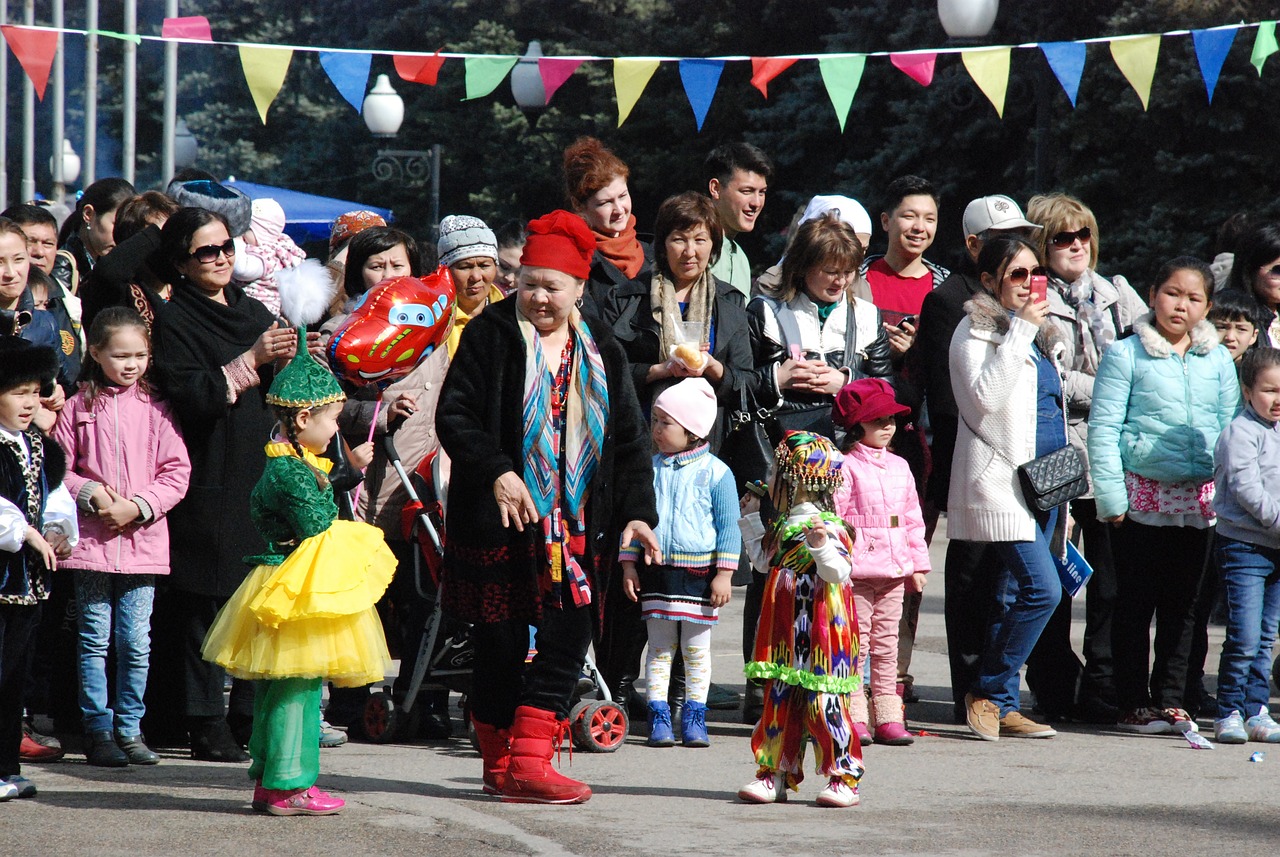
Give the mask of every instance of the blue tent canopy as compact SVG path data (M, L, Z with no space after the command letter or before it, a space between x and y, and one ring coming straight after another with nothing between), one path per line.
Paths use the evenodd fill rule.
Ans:
M252 199L273 198L284 210L287 223L285 232L299 244L309 241L328 241L333 221L342 214L357 210L367 210L379 214L390 224L394 219L392 211L388 209L239 180L229 179L223 184L240 190Z

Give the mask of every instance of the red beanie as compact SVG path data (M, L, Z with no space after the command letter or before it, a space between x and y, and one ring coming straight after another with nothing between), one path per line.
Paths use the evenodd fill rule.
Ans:
M596 248L596 239L590 228L581 217L564 210L557 210L530 222L527 229L527 238L521 258L521 265L525 267L542 267L557 270L581 279L589 279L592 259Z

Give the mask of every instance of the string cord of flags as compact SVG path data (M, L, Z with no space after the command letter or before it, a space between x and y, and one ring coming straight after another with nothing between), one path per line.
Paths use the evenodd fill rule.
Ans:
M1035 42L998 46L958 46L919 50L797 54L767 57L729 55L712 57L563 55L536 59L547 102L583 63L612 62L619 128L626 120L662 63L677 63L684 91L700 132L727 63L752 63L751 83L767 100L768 84L799 62L816 61L842 133L869 58L883 58L924 88L932 84L939 56L957 54L971 79L1002 119L1013 50L1039 50L1075 108L1090 45L1107 44L1111 58L1147 110L1163 38L1190 37L1211 104L1223 66L1238 34L1255 30L1250 60L1260 77L1267 59L1278 50L1275 20L1230 24L1204 29L1186 29L1055 42ZM407 81L434 87L445 61L464 62L466 101L487 97L502 83L521 58L515 55L377 50L249 43L214 39L209 21L202 16L164 19L160 35L127 34L113 31L17 25L0 25L0 32L42 100L61 35L98 36L140 44L149 42L236 47L247 84L262 122L266 123L269 108L282 89L294 52L314 53L341 97L360 112L374 56L391 57L398 76Z

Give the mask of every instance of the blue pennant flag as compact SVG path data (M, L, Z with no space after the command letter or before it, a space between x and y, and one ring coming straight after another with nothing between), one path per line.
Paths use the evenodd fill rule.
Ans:
M1065 91L1073 107L1076 106L1078 93L1087 53L1085 44L1073 42L1054 42L1052 43L1042 43L1040 47L1055 75Z
M320 51L319 56L320 63L330 79L342 96L357 112L361 111L371 65L371 53L331 52Z
M701 129L716 91L724 66L724 61L700 59L682 59L679 63L680 76L688 99L694 112L698 131Z
M1237 28L1232 28L1192 31L1193 43L1198 62L1206 85L1209 103L1211 104L1221 70L1237 33Z

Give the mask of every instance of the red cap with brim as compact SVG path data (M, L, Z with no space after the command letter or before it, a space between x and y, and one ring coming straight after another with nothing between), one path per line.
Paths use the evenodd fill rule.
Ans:
M833 406L832 415L835 422L847 430L858 424L896 415L910 411L908 406L900 404L896 401L894 389L888 382L878 378L867 378L854 381L843 387L837 395Z
M557 210L530 222L527 231L527 239L522 253L521 262L522 267L540 267L554 269L581 279L589 279L592 259L596 248L595 236L584 220L579 216L563 210Z

